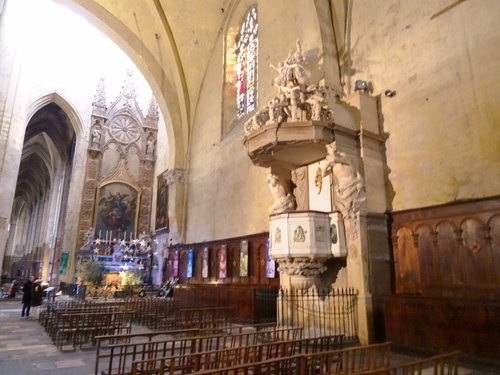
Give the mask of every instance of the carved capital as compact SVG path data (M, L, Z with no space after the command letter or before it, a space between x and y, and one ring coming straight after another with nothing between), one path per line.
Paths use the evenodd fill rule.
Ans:
M185 183L185 179L186 171L181 169L172 169L165 172L164 176L165 182L166 180L167 185L171 185L175 183L179 183L183 184Z
M325 271L327 267L324 264L324 258L323 260L304 258L295 258L291 259L278 259L279 265L278 271L286 274L290 276L298 276L313 277Z

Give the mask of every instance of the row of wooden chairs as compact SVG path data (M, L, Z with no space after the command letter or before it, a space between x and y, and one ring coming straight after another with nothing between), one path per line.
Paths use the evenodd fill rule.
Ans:
M224 368L240 364L258 362L272 358L292 356L301 353L306 354L337 350L343 347L343 335L336 335L322 337L261 343L253 345L222 349L212 351L198 352L182 355L135 361L132 364L132 374L184 374L203 370Z
M225 332L220 332L212 335L163 339L157 335L155 340L141 340L129 335L118 342L116 337L110 341L115 342L105 345L100 344L104 340L110 340L106 337L97 337L97 348L95 374L104 374L108 375L129 374L133 362L151 359L187 355L192 353L213 351L225 349L255 345L265 342L288 341L297 340L301 338L303 330L299 328L281 328L275 327L275 329L268 329L254 330L237 334L229 334ZM179 335L179 330L162 332L165 335Z
M43 313L40 314L39 321L45 329L48 335L56 346L61 350L65 350L69 347L74 351L77 347L82 348L84 345L95 346L95 337L108 334L119 334L130 333L132 325L131 322L132 312L129 305L123 302L97 303L67 303L62 303L44 304Z
M152 330L169 330L178 329L201 328L209 328L215 325L221 326L225 323L229 327L234 309L231 307L215 307L205 306L193 308L179 307L174 305L172 309L169 309L157 311L149 316L145 325L148 328Z
M68 346L72 350L86 346L94 347L96 343L95 337L103 335L126 333L131 333L131 312L79 312L77 313L61 314L58 318L58 322L53 329L51 338L58 349L62 350L66 350Z
M337 350L286 356L280 356L281 353L287 354L286 350L273 353L276 357L268 356L258 357L262 352L254 351L244 348L237 348L232 350L231 356L226 356L219 354L218 358L222 358L221 362L215 361L205 353L194 354L181 361L183 357L164 359L153 361L134 362L131 375L171 375L188 373L194 375L254 375L258 374L273 375L422 375L426 374L443 375L457 375L459 351L412 361L397 365L390 365L390 343L384 343ZM149 368L147 367L149 363L155 363ZM219 353L230 352L226 350Z

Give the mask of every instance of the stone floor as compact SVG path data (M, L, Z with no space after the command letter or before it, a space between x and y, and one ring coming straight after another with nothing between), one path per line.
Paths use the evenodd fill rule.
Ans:
M0 375L29 375L34 374L41 375L45 374L56 375L89 375L94 374L95 350L78 350L74 352L61 352L53 345L43 329L36 319L21 319L21 302L17 300L0 300ZM493 368L488 372L462 367L458 375L487 375L500 374L500 366L497 371ZM394 353L393 358L393 363L398 363L412 358L405 355Z

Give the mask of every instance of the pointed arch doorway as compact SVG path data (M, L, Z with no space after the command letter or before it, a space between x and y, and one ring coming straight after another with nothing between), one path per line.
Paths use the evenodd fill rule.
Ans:
M48 100L44 100L38 104L26 127L12 210L9 233L3 264L3 278L10 278L22 282L31 275L52 283L57 282L62 248L62 236L66 216L68 194L73 170L73 161L75 152L76 132L71 120L75 115L62 109L53 94Z

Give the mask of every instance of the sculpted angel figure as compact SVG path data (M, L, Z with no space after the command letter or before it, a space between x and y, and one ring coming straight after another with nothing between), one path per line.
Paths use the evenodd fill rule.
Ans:
M278 73L277 77L276 77L270 81L272 85L277 87L281 87L285 86L286 82L286 78L284 74L284 64L283 62L279 62L277 68L274 64L270 63L269 66L276 70Z
M311 105L311 119L319 121L321 120L321 112L324 105L326 104L324 94L317 86L313 85L308 88L308 91L311 91L312 93L306 101L308 103Z
M279 62L277 68L272 62L269 66L277 71L278 75L271 81L272 85L278 87L280 92L282 87L286 87L290 81L293 85L299 85L303 89L309 85L310 81L304 66L305 62L305 58L302 53L302 49L300 39L296 39L296 50L290 50L285 62Z
M305 62L305 58L302 53L302 49L300 39L296 39L296 51L290 51L287 59L284 64L284 73L286 82L291 81L298 84L303 88L309 86L310 82L309 77L308 77L304 66Z

